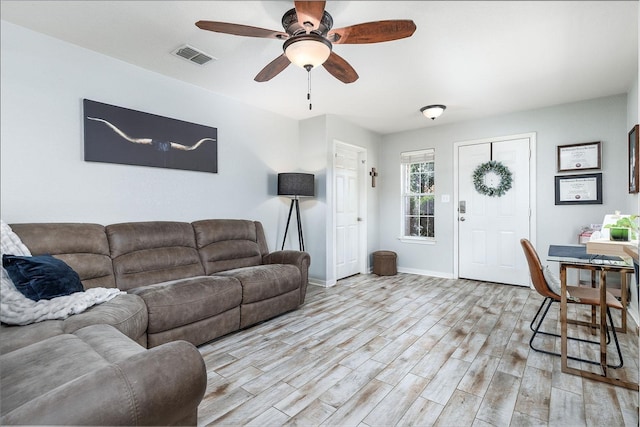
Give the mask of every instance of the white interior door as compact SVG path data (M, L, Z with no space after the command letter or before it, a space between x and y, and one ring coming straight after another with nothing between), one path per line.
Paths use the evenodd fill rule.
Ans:
M358 214L359 208L358 152L338 146L336 150L335 172L336 216L336 280L360 273L359 262L359 243L360 243Z
M530 238L530 142L528 138L469 145L458 146L458 246L459 250L458 267L458 277L492 282L528 286L529 282L528 268L519 242L521 238ZM475 189L472 177L474 170L481 164L490 160L499 161L512 172L512 188L501 197L492 197L478 193Z

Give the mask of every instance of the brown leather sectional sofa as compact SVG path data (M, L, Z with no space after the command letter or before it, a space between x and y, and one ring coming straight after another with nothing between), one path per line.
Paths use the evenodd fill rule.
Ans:
M157 221L114 224L53 223L12 224L11 228L34 255L51 254L63 260L78 273L85 289L93 287L117 287L127 293L64 320L51 320L24 326L0 325L0 424L196 425L198 407L206 387L206 373L203 360L195 346L295 309L304 302L308 278L309 254L296 251L280 251L269 253L262 225L254 221L213 219L190 223Z

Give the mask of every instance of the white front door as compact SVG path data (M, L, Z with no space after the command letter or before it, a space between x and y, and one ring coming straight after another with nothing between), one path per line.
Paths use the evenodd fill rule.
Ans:
M529 286L529 274L527 265L519 242L521 238L530 239L530 138L518 139L458 146L458 276L462 278L525 286ZM500 197L480 194L475 188L472 175L478 166L491 160L499 161L508 168L512 175L512 188Z
M336 212L336 280L360 273L359 262L359 245L360 241L358 216L359 206L358 165L358 152L340 146L336 148L335 170Z

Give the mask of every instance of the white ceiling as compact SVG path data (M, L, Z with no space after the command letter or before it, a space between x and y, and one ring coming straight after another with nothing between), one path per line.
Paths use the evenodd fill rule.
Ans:
M334 45L334 51L349 62L361 77L353 84L342 84L321 67L311 71L312 111L307 107L307 71L291 65L269 82L257 83L252 79L268 63L282 53L282 42L277 40L242 37L199 30L194 24L199 20L223 21L282 31L281 16L294 5L292 1L1 1L0 15L2 19L139 66L295 119L302 119L325 114L338 115L365 128L384 134L628 92L637 76L638 58L638 1L327 1L326 9L334 18L334 29L364 22L390 19L413 19L418 28L411 38L378 44L360 45ZM183 44L189 44L218 59L201 67L170 54ZM420 107L435 103L448 105L445 114L433 122L420 115Z

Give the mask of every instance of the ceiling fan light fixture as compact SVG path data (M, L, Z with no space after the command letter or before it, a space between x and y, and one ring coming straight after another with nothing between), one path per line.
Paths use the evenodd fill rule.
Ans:
M439 104L434 104L436 105L429 105L421 108L420 110L421 112L424 116L433 120L438 117L442 115L447 106Z
M302 68L309 70L324 63L330 56L332 47L331 43L323 37L312 33L292 37L286 40L283 46L284 52L290 62Z

